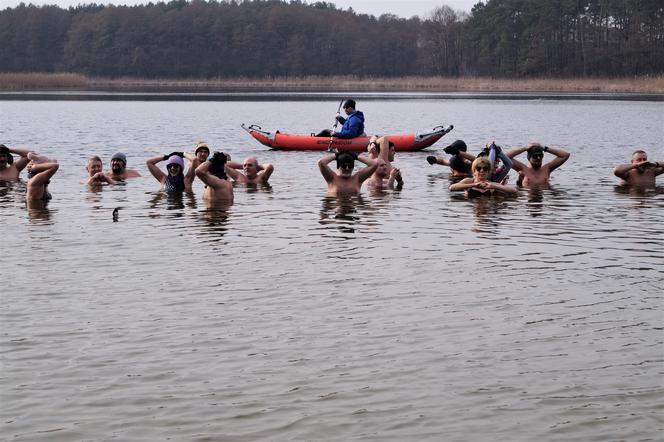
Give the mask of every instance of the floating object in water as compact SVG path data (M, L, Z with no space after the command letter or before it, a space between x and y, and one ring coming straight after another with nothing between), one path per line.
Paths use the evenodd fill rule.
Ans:
M272 132L262 130L260 126L254 124L246 126L242 123L242 128L248 132L251 136L264 145L276 150L298 150L321 151L331 150L336 151L350 151L361 152L365 151L369 143L370 136L365 136L347 139L343 138L333 138L331 143L329 137L318 137L313 134L309 135L298 135L282 133L278 131ZM430 146L453 129L453 125L445 126L437 126L429 132L417 134L385 135L395 144L395 151L417 151Z
M113 211L112 213L113 217L113 222L118 222L119 214L119 208L116 207Z

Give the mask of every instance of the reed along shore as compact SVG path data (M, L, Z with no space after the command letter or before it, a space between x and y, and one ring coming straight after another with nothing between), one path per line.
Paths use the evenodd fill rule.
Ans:
M154 79L124 77L112 78L91 77L73 73L0 73L0 91L70 90L112 90L125 91L149 89L155 91L212 91L216 90L231 91L294 91L309 92L313 91L388 92L580 92L607 93L664 94L664 75L622 78L508 79L469 77L459 78L437 77L362 78L354 76L340 76L270 77L266 78Z

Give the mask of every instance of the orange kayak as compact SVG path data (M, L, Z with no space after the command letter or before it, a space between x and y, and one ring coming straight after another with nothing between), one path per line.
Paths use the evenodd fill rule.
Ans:
M317 137L313 134L307 135L298 135L282 133L278 130L274 132L265 131L259 126L253 124L248 126L242 124L241 127L262 144L276 150L324 151L330 149L335 149L339 151L351 151L360 152L365 151L369 143L370 136L366 136L349 139L322 137ZM395 150L404 152L421 150L432 145L438 140L453 129L452 125L446 126L437 126L429 132L414 134L386 135L395 145Z

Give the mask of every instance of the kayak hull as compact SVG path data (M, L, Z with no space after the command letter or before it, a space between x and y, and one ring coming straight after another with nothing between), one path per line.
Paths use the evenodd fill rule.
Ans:
M349 139L322 137L317 137L313 135L301 135L282 133L278 131L272 132L266 131L255 125L246 126L242 126L251 136L262 144L276 150L301 151L325 151L331 149L339 151L348 151L361 152L365 151L369 143L370 137L366 136ZM453 129L452 125L445 127L440 126L427 133L417 134L386 135L395 145L395 150L401 152L418 151L432 145L447 133Z

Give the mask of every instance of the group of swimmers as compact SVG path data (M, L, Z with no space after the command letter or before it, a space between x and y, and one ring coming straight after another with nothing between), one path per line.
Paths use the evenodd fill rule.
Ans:
M570 153L562 149L533 143L506 152L492 142L476 155L469 153L465 141L457 140L443 149L450 157L427 156L427 163L451 167L453 182L448 188L452 191L464 191L469 198L497 194L517 194L517 187L548 188L550 174L569 159ZM255 157L246 158L243 163L232 162L230 156L220 152L212 152L206 143L198 142L193 153L179 151L146 159L146 167L166 192L189 192L196 177L205 185L203 198L210 201L233 203L233 182L245 184L266 185L274 170L272 164L259 164ZM333 196L357 195L364 182L371 188L401 190L404 182L400 170L392 165L395 155L395 145L386 137L373 136L369 139L366 156L347 151L328 153L318 161L320 172L327 183L328 195ZM26 201L46 201L51 198L47 188L51 178L59 169L58 162L29 149L8 147L0 143L0 181L17 181L21 170L27 169L28 176ZM653 187L656 183L656 177L664 172L664 163L649 161L645 151L638 150L632 153L631 163L615 166L614 173L626 185L638 187ZM90 157L86 166L88 175L87 184L93 187L118 184L142 175L137 171L128 168L126 155L119 152L112 156L109 171L104 172L102 160L97 156ZM509 172L512 168L518 173L517 186L507 184ZM526 152L528 164L519 161L515 157ZM548 163L543 161L545 152L554 156ZM366 166L354 172L356 160ZM328 164L336 160L336 172ZM165 172L157 165L165 161ZM185 173L185 159L189 164Z

